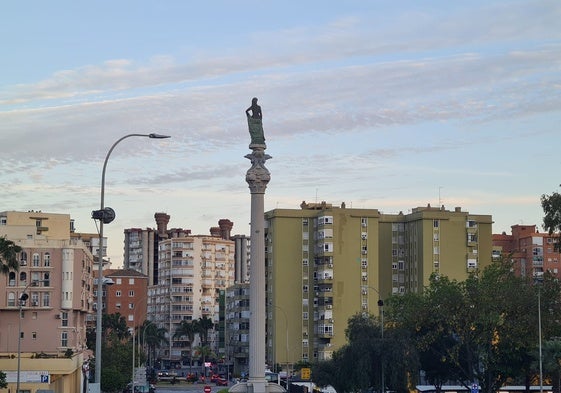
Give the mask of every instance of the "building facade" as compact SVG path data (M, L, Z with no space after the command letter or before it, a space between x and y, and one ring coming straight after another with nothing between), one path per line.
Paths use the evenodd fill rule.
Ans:
M249 282L235 284L226 289L225 300L225 309L224 313L225 319L225 345L226 361L232 368L233 375L239 376L248 372L249 364L249 324L250 318L249 295Z
M87 388L87 375L89 352L86 347L86 322L88 314L93 313L93 257L87 246L80 240L72 236L73 225L69 215L37 212L23 212L8 211L0 213L0 237L5 237L23 249L18 257L20 262L19 271L0 276L0 322L0 370L7 372L10 390L15 392L19 359L20 390L34 392L38 389L48 389L63 393L85 392Z
M118 313L124 317L128 326L131 331L136 328L142 325L147 318L148 284L148 277L131 269L108 269L103 271L103 278L112 284L104 285L103 298L103 312L109 314L114 314ZM94 307L97 303L97 271L94 271L95 282L94 295Z
M503 257L508 258L513 262L513 267L517 275L525 277L541 278L546 271L560 278L560 271L561 255L557 247L560 239L558 234L541 233L536 230L536 225L513 225L511 228L511 234L493 234L494 257L499 258Z
M159 240L158 251L158 283L149 287L148 315L150 320L168 331L169 348L161 348L159 355L163 365L168 367L187 362L192 355L189 351L199 343L190 343L186 337L174 337L175 331L182 321L193 321L205 317L211 319L215 325L220 321L219 308L220 291L223 291L234 283L234 241L220 237L229 235L213 228L210 235L192 235L181 229L166 230L168 238ZM209 340L213 353L220 353L218 331L215 329L210 332Z
M276 209L265 213L266 218L267 362L271 365L279 364L288 369L295 362L329 359L334 351L346 343L344 332L349 318L358 312L380 313L380 301L392 294L421 291L432 274L446 275L452 279L464 280L469 273L491 263L491 232L492 219L490 215L474 215L456 208L452 211L428 206L414 209L408 214L383 214L375 209L361 209L347 208L344 203L339 208L327 203L303 203L300 209Z

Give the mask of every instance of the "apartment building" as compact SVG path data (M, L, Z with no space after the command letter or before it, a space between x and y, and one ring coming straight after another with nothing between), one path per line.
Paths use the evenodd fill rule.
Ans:
M536 229L536 225L512 225L510 235L505 233L492 235L493 245L494 249L493 254L494 258L506 257L512 260L514 270L518 276L540 278L547 271L559 277L560 273L561 253L556 248L560 239L559 234L550 234L546 232L541 233Z
M249 295L249 282L236 283L226 289L225 298L225 308L224 312L225 322L225 346L226 362L233 367L230 368L234 375L240 375L245 372L247 373L249 366L249 322L250 318Z
M346 342L344 332L349 318L358 312L379 314L383 299L392 294L421 291L433 273L460 280L467 278L468 273L491 263L491 231L492 219L490 215L474 215L457 208L451 211L443 207L435 208L430 206L415 208L408 214L384 214L375 209L347 208L343 202L339 208L325 202L317 203L302 202L301 209L275 209L265 213L266 231L267 351L267 364L289 365L301 360L310 361L327 359Z
M142 325L147 318L148 286L148 276L131 269L108 269L103 271L103 278L111 285L104 285L103 298L103 312L109 314L113 314L120 313L126 320L127 326L132 330ZM94 301L95 299L94 308L95 310L97 303L97 271L94 271Z
M189 351L190 346L187 337L173 337L178 325L184 320L191 321L205 316L211 319L215 324L219 324L219 294L234 283L234 264L235 242L229 239L232 223L228 220L220 220L222 226L211 228L211 235L191 235L189 230L160 228L161 232L167 234L167 238L161 238L158 244L158 283L149 287L149 296L148 313L149 319L169 331L170 348L161 349L159 355L165 368L187 362L191 355ZM215 329L210 334L209 339L213 352L219 353L219 337ZM194 342L193 347L199 344Z
M19 271L0 276L0 361L0 370L6 372L10 391L15 391L19 364L20 391L34 392L40 389L66 393L83 392L87 383L88 362L90 354L86 347L86 316L93 311L93 257L87 246L80 240L72 236L73 222L67 214L44 213L39 211L20 212L6 211L0 213L0 237L5 237L23 249L18 257L20 262Z

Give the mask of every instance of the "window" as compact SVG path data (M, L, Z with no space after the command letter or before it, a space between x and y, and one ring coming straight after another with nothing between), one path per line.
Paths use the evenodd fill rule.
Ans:
M303 320L308 320L309 316L308 312L303 312L303 316L302 314Z
M40 266L40 257L38 253L34 253L32 257L32 266L36 267Z
M49 307L50 305L50 294L48 292L43 294L43 299L42 297L43 304L41 304L45 307Z
M7 225L7 217L3 216L1 217L0 218L0 225Z
M116 284L118 285L122 284L122 279L121 278L117 278L116 280Z
M46 252L44 255L44 266L46 267L50 267L50 253Z
M68 312L61 312L61 324L62 326L67 327L68 325Z
M37 332L33 331L32 334L32 339L35 340L37 339Z
M129 303L129 309L132 309L130 310L134 309L134 303Z
M135 281L134 278L129 278L129 285L134 285Z
M15 293L11 292L9 293L8 294L8 306L13 307L16 305L15 302Z
M129 297L134 297L134 290L129 290Z
M68 345L68 333L66 332L62 332L61 335L61 346L63 347L67 347Z
M121 297L121 292L122 291L118 290L115 292L115 296L117 297Z
M9 284L7 285L12 286L16 286L16 273L14 272L10 272L8 275Z
M439 220L433 220L433 227L435 228L439 228Z

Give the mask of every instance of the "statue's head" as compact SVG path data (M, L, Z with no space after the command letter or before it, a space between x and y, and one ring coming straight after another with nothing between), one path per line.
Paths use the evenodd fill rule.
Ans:
M254 97L252 100L252 105L256 105L258 100L258 98Z

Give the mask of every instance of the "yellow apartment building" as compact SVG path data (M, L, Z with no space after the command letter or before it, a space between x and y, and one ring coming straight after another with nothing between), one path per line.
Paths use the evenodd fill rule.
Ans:
M490 263L492 252L492 219L490 215L474 215L457 208L449 210L427 206L415 208L408 214L384 214L375 209L347 208L344 203L337 207L325 202L317 203L302 202L300 209L275 209L265 213L266 226L265 241L266 252L267 336L267 361L270 366L280 364L286 371L295 362L329 359L334 351L347 342L344 333L349 318L358 312L368 312L378 316L383 306L383 299L393 294L422 291L431 274L435 273L459 280L467 278L469 273Z

